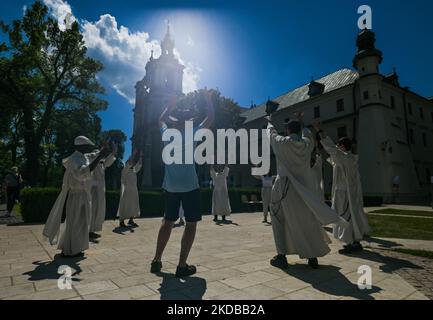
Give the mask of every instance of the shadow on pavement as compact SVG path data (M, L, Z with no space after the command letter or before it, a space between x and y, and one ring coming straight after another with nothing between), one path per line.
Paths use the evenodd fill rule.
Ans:
M205 279L198 277L194 276L182 278L177 278L172 274L162 272L157 275L162 278L162 282L158 290L161 295L161 300L202 300L207 288L207 284Z
M60 266L66 266L72 269L71 280L74 282L78 282L81 280L73 277L79 275L82 271L81 267L79 266L79 262L85 260L85 257L69 258L64 258L59 254L55 256L53 261L44 262L38 261L32 263L36 266L34 270L22 274L30 276L28 280L31 281L35 281L55 279L59 279L64 273L58 273Z
M283 270L288 274L302 281L311 285L314 289L333 296L348 297L365 300L375 300L371 295L373 293L380 292L382 289L376 286L372 286L372 288L363 290L359 289L357 285L352 283L349 279L346 278L344 274L340 272L341 268L329 265L321 265L318 269L312 270L308 265L297 264L291 265L288 267L290 268Z
M385 248L389 248L402 247L403 245L397 242L393 241L386 240L378 238L368 237L367 238L366 236L365 241L379 245L379 247Z

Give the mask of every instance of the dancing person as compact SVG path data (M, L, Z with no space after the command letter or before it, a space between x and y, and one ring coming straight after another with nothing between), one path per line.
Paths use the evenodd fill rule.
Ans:
M352 142L350 138L346 137L340 138L336 145L329 136L327 136L321 126L320 122L316 121L313 125L316 131L320 134L321 140L321 144L325 150L330 156L330 162L333 167L332 208L342 217L350 223L345 226L338 224L333 226L333 234L335 238L345 243L344 248L339 251L340 254L348 254L363 250L360 241L371 231L368 222L363 206L363 195L359 171L358 157L352 153Z
M17 167L12 167L11 170L5 177L6 196L7 202L7 211L5 217L8 218L12 216L12 212L15 205L18 200L19 200L20 186L22 182L22 178Z
M257 179L261 180L262 182L262 187L261 194L263 206L263 218L264 216L262 223L269 223L268 220L268 216L270 208L271 200L272 189L275 176L272 176L272 174L270 170L265 176L253 176Z
M330 240L322 226L339 222L344 223L337 213L326 205L312 189L310 161L312 151L314 147L314 142L311 132L307 129L302 130L302 114L298 114L298 120L293 120L285 124L286 137L279 135L272 123L272 116L267 117L268 121L268 136L277 161L277 170L278 174L272 191L271 210L272 225L277 254L271 261L271 265L283 269L288 267L286 255L298 254L301 259L308 259L308 265L313 268L318 268L318 258L324 256L330 252L328 244Z
M140 215L140 210L139 197L137 183L137 173L142 169L143 154L139 155L137 150L128 160L122 170L121 179L121 193L118 211L117 215L120 221L118 226L121 228L126 228L125 220L129 219L128 224L131 227L138 227L138 225L134 222L134 218L138 218Z
M226 217L231 215L231 209L229 195L227 185L227 178L229 174L230 170L228 166L217 166L215 165L211 167L210 173L213 183L212 206L212 214L214 217L214 222L218 222L218 216L221 215L222 217L222 222L226 222Z
M91 191L90 189L92 203L91 210L90 224L89 233L89 238L93 240L101 237L97 232L101 232L106 215L106 198L105 194L106 190L105 175L105 170L111 166L115 162L116 158L117 150L117 145L113 144L111 153L106 159L102 159L92 173L91 186ZM98 156L99 150L91 154L86 155L89 162L93 162L93 160Z
M196 267L186 263L195 238L197 227L197 223L202 220L202 215L200 209L200 193L198 179L196 169L194 164L174 164L165 164L165 173L163 185L165 202L165 216L159 231L158 236L155 256L151 264L151 273L159 273L162 268L162 264L161 259L166 246L170 238L174 223L178 218L180 205L183 206L186 224L181 243L181 248L178 266L176 270L176 277L183 277L192 275L196 273ZM185 131L186 121L193 121L194 118L191 112L187 110L177 112L176 117L171 114L174 113L177 104L176 97L172 97L168 106L162 114L160 118L160 124L161 132L163 133L170 128L176 129L182 133L183 138L185 138ZM214 120L214 112L210 94L205 93L207 117L194 129L209 128L212 124ZM192 144L192 141L186 141L185 144Z
M49 239L51 245L58 244L58 249L62 250L61 255L64 257L75 257L84 255L84 251L89 248L89 218L91 214L91 207L90 184L92 177L92 173L96 168L100 162L109 152L107 145L104 145L94 160L90 163L85 155L93 150L95 145L91 140L84 136L80 136L75 139L74 143L76 151L69 157L63 160L63 165L66 170L64 174L62 188L61 192L52 208L44 228L43 235ZM66 202L66 219L64 223L65 229L61 231L61 225L63 210Z

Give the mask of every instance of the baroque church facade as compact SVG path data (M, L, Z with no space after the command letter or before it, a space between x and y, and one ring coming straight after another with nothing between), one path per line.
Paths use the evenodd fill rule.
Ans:
M170 97L175 96L179 97L183 95L183 77L184 67L174 55L174 49L175 43L171 35L170 26L168 26L166 34L161 43L161 56L154 59L153 52L148 63L147 62L144 78L136 83L136 102L134 112L134 125L132 141L133 151L142 152L144 157L143 162L143 166L139 178L140 188L159 188L162 186L164 170L161 157L162 149L161 135L159 125L159 120L160 116L166 107Z
M375 34L367 29L359 33L357 40L357 52L353 60L354 69L342 69L273 99L281 105L273 117L277 129L282 132L284 122L293 117L296 112L303 111L306 125L311 124L316 117L323 123L323 127L336 142L340 137L347 136L354 140L356 152L359 156L359 165L364 194L368 196L380 196L386 201L420 201L429 195L431 177L433 173L433 99L420 96L406 87L400 86L398 75L395 71L387 75L382 74L379 69L384 55L375 45ZM246 128L262 129L266 124L266 104L255 106L241 114L244 119L242 126ZM326 163L323 168L325 191L330 193L332 181L332 168ZM251 178L245 169L236 179L244 186L257 185L257 181ZM398 193L393 186L395 182L399 183ZM273 159L273 173L275 174L275 159Z

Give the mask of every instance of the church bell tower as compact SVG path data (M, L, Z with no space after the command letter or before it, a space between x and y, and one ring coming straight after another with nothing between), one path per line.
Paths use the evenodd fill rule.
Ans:
M150 58L146 66L145 75L143 79L136 84L136 102L134 113L133 151L137 150L144 153L143 168L139 177L139 181L141 188L158 188L162 186L163 177L162 146L160 129L158 125L158 121L168 102L173 95L178 96L182 96L183 86L183 77L184 67L176 57L174 53L175 43L171 34L170 25L168 25L166 34L160 45L161 47L161 55L155 59L153 49Z

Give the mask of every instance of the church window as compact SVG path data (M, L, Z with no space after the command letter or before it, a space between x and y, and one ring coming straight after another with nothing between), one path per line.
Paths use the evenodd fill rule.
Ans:
M411 144L415 144L414 130L411 128L409 130L409 136L410 142Z
M424 115L423 110L421 107L419 110L420 117L423 121L424 119Z
M423 146L426 147L427 147L427 137L425 132L422 133Z
M394 109L396 108L395 103L395 97L393 96L390 97L391 104L391 108Z
M364 100L368 100L369 98L369 92L368 91L364 91L363 95L364 99Z
M341 112L344 111L344 99L341 99L337 100L337 112Z
M320 108L320 106L316 106L314 109L314 118L316 119L321 117Z
M433 111L431 114L431 119L433 123Z
M428 185L432 183L431 180L431 172L429 168L426 168L426 181Z
M408 111L409 115L412 115L413 113L412 104L410 103L408 103Z
M347 137L347 130L346 126L341 126L343 127L339 127L337 130L337 134L339 139L345 137Z

